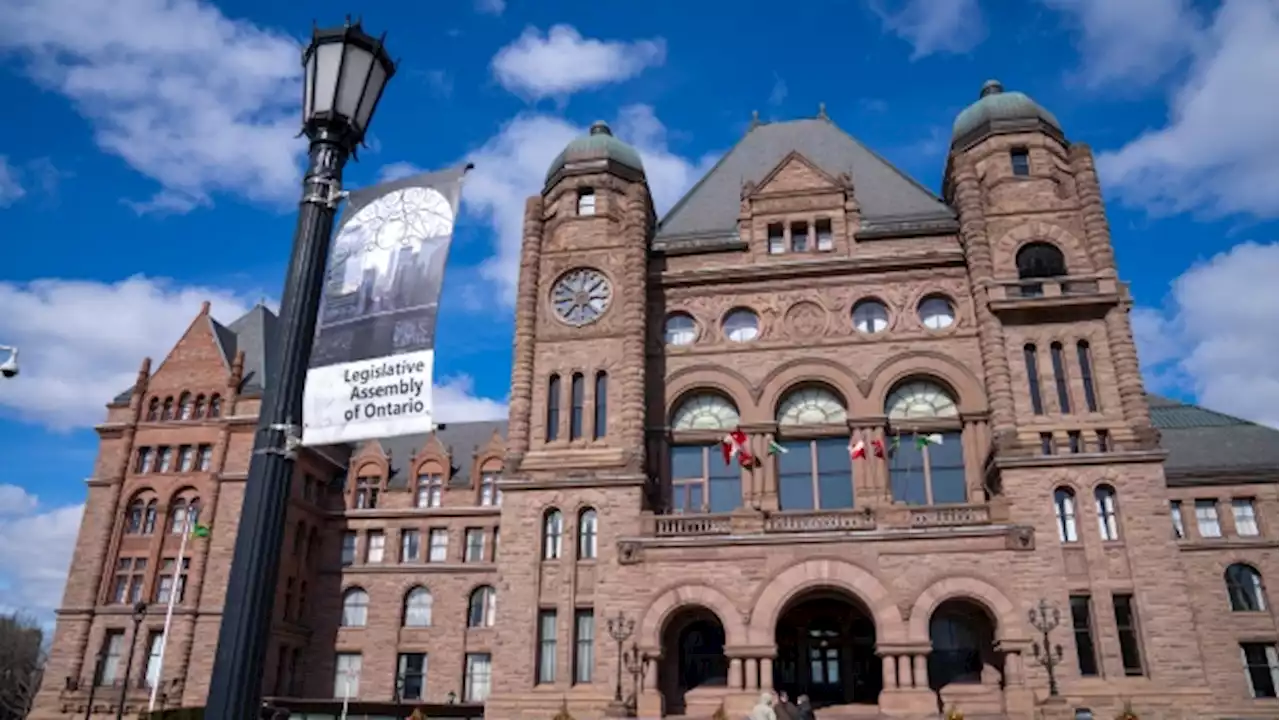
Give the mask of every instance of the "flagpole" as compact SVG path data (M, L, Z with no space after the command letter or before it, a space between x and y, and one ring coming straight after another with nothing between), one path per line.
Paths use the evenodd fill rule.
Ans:
M170 590L157 663L157 675L151 689L148 710L149 714L154 712L163 675L165 653L170 632L177 597L179 592L182 575L181 571L189 535L192 531L189 507L184 517L181 539L173 572L173 584Z

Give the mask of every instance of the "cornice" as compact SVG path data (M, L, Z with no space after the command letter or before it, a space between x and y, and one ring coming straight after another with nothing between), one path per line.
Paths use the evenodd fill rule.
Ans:
M957 249L898 254L889 256L844 258L826 257L817 260L781 261L749 265L655 272L651 275L659 285L667 287L741 283L746 282L824 276L839 274L865 274L888 271L958 266L965 266L964 252Z
M1162 463L1169 454L1165 449L1135 451L1017 456L1013 457L994 455L987 465L1000 469L1073 467L1105 465L1154 463Z
M504 478L497 483L504 493L526 490L585 489L598 488L611 488L642 487L648 484L648 479L645 475L629 474L630 475L569 477L553 479L536 479Z
M323 513L328 518L341 518L349 520L381 520L437 518L484 517L500 516L502 509L498 506L444 506L432 508L389 508L328 510Z

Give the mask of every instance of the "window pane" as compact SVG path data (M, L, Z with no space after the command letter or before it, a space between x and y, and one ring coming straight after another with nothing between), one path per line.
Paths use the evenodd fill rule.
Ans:
M1237 498L1232 501L1233 514L1236 531L1239 536L1251 537L1259 534L1253 500Z
M852 474L852 462L845 438L824 438L814 441L817 469L820 506L825 509L853 508L854 504L854 496Z
M670 448L671 468L671 478L676 479L704 478L703 465L704 448L700 446L674 446Z
M926 503L926 496L923 454L910 435L898 437L898 448L889 461L891 492L894 500L914 505L922 505Z
M537 683L542 684L550 684L555 682L556 670L556 614L554 610L544 610L539 612L538 639L538 654Z
M929 445L927 450L929 457L934 504L967 503L967 491L964 470L963 449L960 432L947 432L939 434L943 443Z
M464 698L465 702L484 702L489 697L491 669L490 655L486 653L468 653L465 660Z
M741 503L741 470L737 465L732 463L726 466L719 457L712 457L708 463L709 471L709 494L708 503L710 512L717 513L729 512L739 507Z
M594 663L594 613L590 610L580 610L575 613L574 683L587 684L592 682Z
M787 452L777 455L779 503L782 510L797 510L812 509L816 507L813 486L813 469L811 440L787 441L779 443Z
M1079 670L1082 676L1096 676L1098 672L1096 651L1093 639L1090 606L1090 596L1071 596L1070 602L1071 619L1075 638Z

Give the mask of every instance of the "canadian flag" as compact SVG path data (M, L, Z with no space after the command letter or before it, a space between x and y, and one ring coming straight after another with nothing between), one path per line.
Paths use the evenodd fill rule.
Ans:
M879 439L873 439L872 444L874 456L878 458L885 458L885 447L883 442Z
M747 448L747 435L740 430L736 429L723 438L721 442L722 455L727 466L736 457L741 467L750 467L754 465L756 459Z
M865 458L865 443L860 439L855 442L851 436L849 447L848 448L852 459L856 459Z

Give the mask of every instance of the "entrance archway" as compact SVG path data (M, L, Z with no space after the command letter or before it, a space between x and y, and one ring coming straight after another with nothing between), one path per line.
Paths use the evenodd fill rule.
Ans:
M875 653L876 629L874 618L861 602L841 591L821 589L805 593L793 600L780 614L775 633L778 654L774 664L774 689L788 693L792 698L807 695L815 707L861 703L876 704L882 687L882 663Z
M726 637L724 627L718 616L707 608L692 606L679 611L672 616L663 632L664 660L660 668L659 683L665 702L666 714L684 714L687 693L701 687L723 687L727 685L729 662L724 653Z
M932 613L929 623L931 650L928 660L928 675L931 689L938 691L951 684L978 684L984 681L984 674L990 679L1002 679L1000 669L1002 664L995 650L995 623L985 608L970 599L954 598L941 603Z

